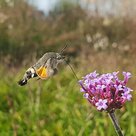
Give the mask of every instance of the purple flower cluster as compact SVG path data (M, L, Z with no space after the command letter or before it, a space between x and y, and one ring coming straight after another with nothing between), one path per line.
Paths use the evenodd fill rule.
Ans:
M94 71L94 72L87 75L81 80L79 82L81 86L81 92L85 93L84 94L84 97L94 106L99 110L101 111L106 110L104 111L109 111L117 109L119 109L123 106L126 101L130 101L132 97L132 96L130 93L132 90L126 86L127 83L129 78L131 77L131 73L127 72L123 72L124 79L122 80L121 81L118 77L118 72L109 73L100 75Z

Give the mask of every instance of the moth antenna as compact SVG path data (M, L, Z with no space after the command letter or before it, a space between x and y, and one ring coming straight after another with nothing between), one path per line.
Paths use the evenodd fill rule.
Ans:
M67 47L67 45L65 45L60 52L61 55Z
M73 67L72 68L72 64L71 66L64 58L64 60L71 70L76 79L79 80L79 79L76 74ZM67 47L67 46L66 44L60 52L61 55Z
M66 64L68 65L76 79L79 80L79 79L76 74L73 67L72 68L72 64L71 66L65 59Z

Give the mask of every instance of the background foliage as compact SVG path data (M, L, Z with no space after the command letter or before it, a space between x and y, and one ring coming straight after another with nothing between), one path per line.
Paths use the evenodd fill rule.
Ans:
M81 93L79 91L79 86L74 76L66 64L62 65L59 70L59 74L47 81L40 81L34 80L30 81L28 85L24 87L19 87L16 82L21 78L25 70L47 51L54 51L59 52L67 43L68 47L65 52L76 72L78 77L80 78L87 73L96 70L102 73L114 71L132 71L133 77L129 83L130 87L135 90L136 60L135 46L136 40L136 24L135 17L136 13L133 6L135 1L125 1L120 8L118 1L115 5L113 1L113 10L110 12L103 11L100 7L101 4L108 2L107 0L100 1L85 1L86 4L81 4L81 1L72 1L60 0L53 10L47 15L27 3L27 1L19 0L0 0L0 74L1 78L0 83L0 135L5 136L57 136L96 136L115 135L114 129L106 113L99 113L84 100ZM122 128L123 128L125 135L134 136L136 127L136 99L135 92L133 92L133 100L129 103L117 113ZM94 8L89 8L89 6L93 5ZM130 8L133 13L131 15Z

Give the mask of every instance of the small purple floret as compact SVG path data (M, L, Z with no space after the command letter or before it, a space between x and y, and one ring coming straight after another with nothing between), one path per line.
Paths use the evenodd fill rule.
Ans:
M97 103L95 104L98 110L102 110L102 109L106 110L108 106L107 105L107 101L108 100L104 99L105 100L99 99Z
M84 97L94 106L99 110L101 111L105 110L108 111L112 110L119 109L124 105L126 101L130 101L132 97L131 93L132 89L128 88L126 85L128 81L131 76L131 73L129 72L123 72L124 79L123 80L119 80L118 75L119 72L116 72L99 75L95 70L94 72L87 75L81 80L79 82L81 86L81 93L82 91L84 93Z

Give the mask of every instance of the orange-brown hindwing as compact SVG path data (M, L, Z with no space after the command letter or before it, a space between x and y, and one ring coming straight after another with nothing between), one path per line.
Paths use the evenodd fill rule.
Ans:
M39 78L44 79L48 77L47 72L47 68L43 66L40 67L40 68L36 70L36 74L37 74Z

